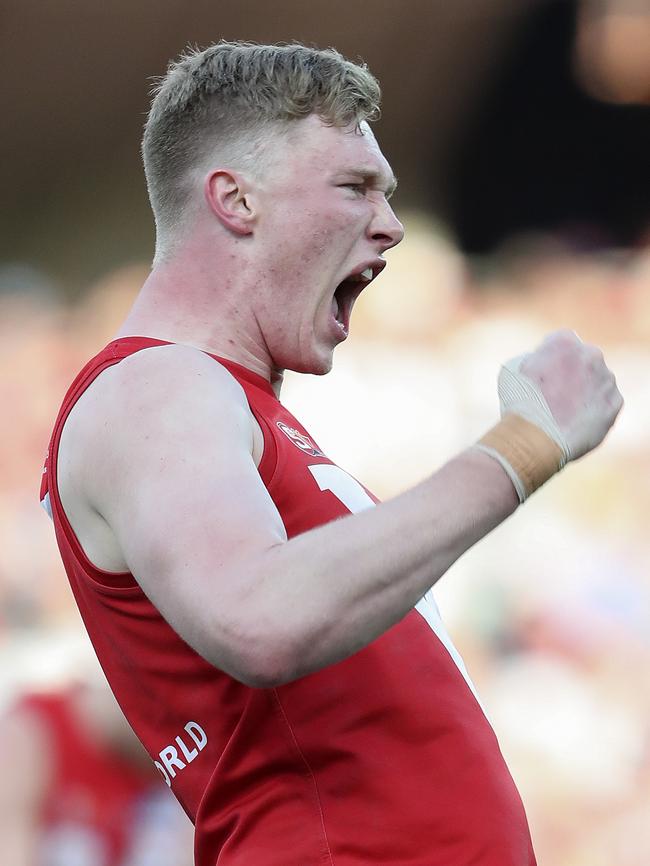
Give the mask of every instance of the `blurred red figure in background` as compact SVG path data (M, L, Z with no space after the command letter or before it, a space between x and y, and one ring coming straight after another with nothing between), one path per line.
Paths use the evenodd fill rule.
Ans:
M149 864L182 866L191 864L191 827L153 769L147 756L128 726L108 689L102 684L79 683L56 691L27 693L19 697L0 722L0 747L3 757L3 772L0 777L0 862L5 866L145 866Z

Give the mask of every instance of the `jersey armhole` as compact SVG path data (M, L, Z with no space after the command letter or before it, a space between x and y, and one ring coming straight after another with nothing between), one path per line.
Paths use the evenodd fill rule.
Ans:
M62 532L85 576L98 591L124 593L142 592L134 576L129 571L117 572L105 571L94 564L84 550L69 520L59 494L58 483L58 457L61 434L69 415L80 396L101 372L123 359L114 351L110 354L105 351L91 361L78 376L66 395L56 421L47 456L47 477L43 480L41 489L42 497L41 501L53 521L55 533ZM99 359L100 363L92 364ZM109 356L101 358L104 354Z
M97 591L110 593L115 592L121 593L138 592L142 591L137 581L130 571L114 572L102 569L94 564L87 555L76 534L69 520L59 495L56 471L56 466L51 464L50 469L49 502L55 529L62 532L77 561L81 565L83 572L87 579L91 581ZM55 453L54 465L58 455L58 442Z

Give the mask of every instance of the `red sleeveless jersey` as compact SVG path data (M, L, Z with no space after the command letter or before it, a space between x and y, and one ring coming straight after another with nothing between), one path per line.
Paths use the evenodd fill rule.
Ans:
M95 650L122 709L196 827L195 866L534 866L535 860L522 803L464 667L444 629L430 592L405 618L365 648L341 662L277 688L257 689L245 686L203 660L170 628L130 574L111 574L95 568L83 552L67 520L57 492L56 465L61 430L75 401L103 370L135 352L164 342L140 337L114 340L81 371L65 398L53 431L40 496L50 511L65 568ZM323 454L304 428L278 401L268 381L239 365L213 356L241 385L265 438L259 473L282 518L289 538L377 502L364 488Z

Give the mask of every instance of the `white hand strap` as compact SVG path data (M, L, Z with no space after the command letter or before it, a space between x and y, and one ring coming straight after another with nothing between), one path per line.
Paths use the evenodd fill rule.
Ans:
M539 386L519 370L526 356L522 355L507 362L501 369L498 384L502 420L474 446L488 454L499 462L512 480L521 503L571 460L571 451L557 423Z

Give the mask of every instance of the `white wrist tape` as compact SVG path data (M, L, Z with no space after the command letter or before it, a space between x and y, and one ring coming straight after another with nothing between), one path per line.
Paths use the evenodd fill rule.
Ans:
M475 447L487 453L499 462L512 480L521 503L571 459L571 452L567 442L555 419L539 386L518 370L526 356L522 355L507 362L501 369L498 384L502 421L486 434Z
M514 412L537 426L556 442L563 454L562 468L572 457L569 445L558 425L539 386L524 374L520 372L520 366L528 355L522 355L507 362L501 369L498 381L498 390L501 407L501 416L508 412Z

